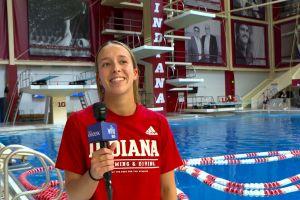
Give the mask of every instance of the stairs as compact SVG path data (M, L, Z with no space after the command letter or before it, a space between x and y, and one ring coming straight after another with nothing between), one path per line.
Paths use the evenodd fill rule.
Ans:
M298 78L300 74L300 64L299 64L291 68L284 73L280 76L276 78L272 79L267 79L261 83L247 94L246 95L242 97L242 102L243 108L247 107L250 104L252 109L256 109L260 107L262 103L262 93L264 92L273 91L275 86L276 87L276 91L280 91L290 85L293 79L298 79ZM274 92L270 94L274 95ZM273 96L269 96L270 99Z

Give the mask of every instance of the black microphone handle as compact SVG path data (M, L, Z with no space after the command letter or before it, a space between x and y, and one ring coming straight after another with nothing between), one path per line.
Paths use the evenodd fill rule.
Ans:
M107 195L108 196L108 200L112 200L112 185L111 181L112 177L112 173L111 172L107 172L103 174L105 182ZM108 146L108 142L101 141L100 143L100 147L103 148L107 148Z

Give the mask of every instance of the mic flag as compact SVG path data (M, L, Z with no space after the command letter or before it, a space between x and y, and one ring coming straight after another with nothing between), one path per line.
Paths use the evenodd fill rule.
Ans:
M118 136L117 127L115 123L102 122L98 122L98 123L91 125L88 128L88 139L89 143L99 142L103 142L117 140L118 138Z

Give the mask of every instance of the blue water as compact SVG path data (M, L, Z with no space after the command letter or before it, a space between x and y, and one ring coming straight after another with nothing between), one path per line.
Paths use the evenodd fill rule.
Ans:
M231 154L270 151L283 150L293 150L300 149L300 115L280 114L243 114L233 116L190 119L170 122L180 152L183 159L205 157ZM243 183L256 183L277 181L300 173L300 158L262 164L248 165L206 166L196 166L200 169L219 177L232 181ZM198 199L217 200L245 200L254 198L234 195L215 190L187 174L181 172L176 174L177 186L192 200ZM300 200L300 192L297 192L279 196L259 198L259 199L278 200Z
M243 153L283 150L296 150L300 149L300 114L277 114L253 113L219 117L210 117L179 120L172 120L170 123L178 148L183 159L196 158L221 155ZM292 159L269 163L249 165L209 166L195 166L198 168L219 177L233 181L243 183L253 183L277 181L300 173L300 158L294 158ZM6 145L11 144L21 144L45 153L55 161L61 138L62 129L54 129L50 130L43 130L38 132L27 131L16 133L0 134L0 142ZM246 197L230 194L215 190L192 177L182 172L176 172L176 179L177 187L181 189L191 200L205 199L206 200L242 200L255 199L250 197ZM295 192L289 194L271 197L258 198L260 199L277 200L300 200L300 192ZM39 184L36 176L29 180L34 181Z

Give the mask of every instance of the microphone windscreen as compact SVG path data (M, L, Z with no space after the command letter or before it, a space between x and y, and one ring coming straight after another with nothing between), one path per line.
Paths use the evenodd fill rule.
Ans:
M93 108L94 116L95 117L97 121L105 121L106 117L106 109L105 104L101 102L96 102L98 103L93 104Z
M117 127L115 123L101 122L88 126L88 139L89 143L105 141L110 141L117 140L118 138L118 134Z

